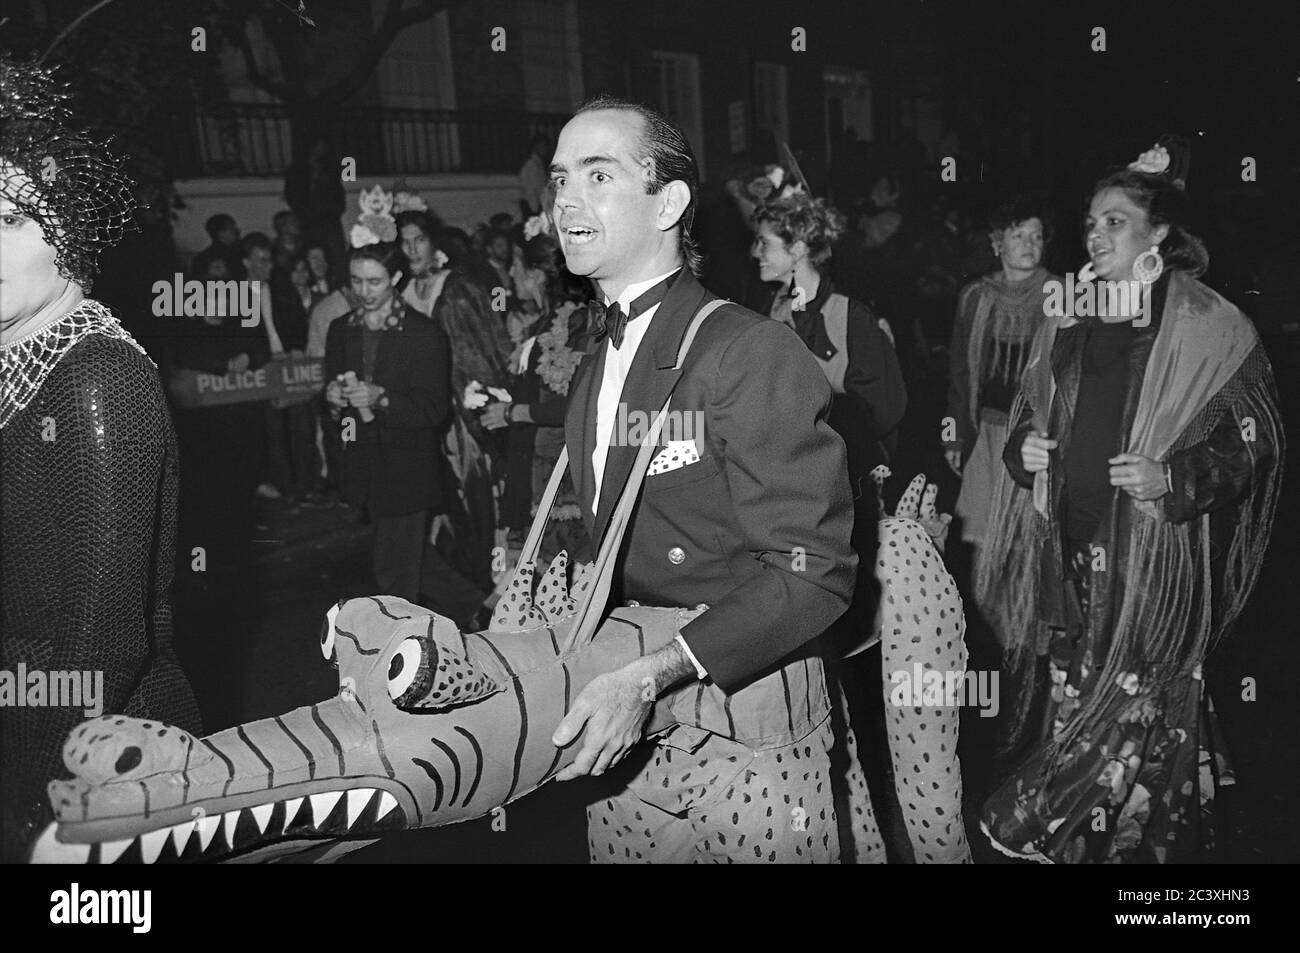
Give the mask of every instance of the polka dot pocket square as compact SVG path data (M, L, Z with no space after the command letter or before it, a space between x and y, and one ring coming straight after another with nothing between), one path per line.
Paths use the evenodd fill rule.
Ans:
M664 448L652 460L647 471L647 476L653 476L669 472L700 461L700 456L693 440L674 441L669 440Z

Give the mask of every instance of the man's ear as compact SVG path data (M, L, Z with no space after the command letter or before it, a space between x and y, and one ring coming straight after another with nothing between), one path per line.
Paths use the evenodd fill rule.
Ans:
M661 203L657 222L657 226L663 231L669 230L679 223L690 203L691 196L689 188L685 182L680 180L672 180L660 192Z
M1170 229L1168 225L1161 225L1154 228L1151 233L1152 242L1157 245L1162 244L1165 239L1168 235Z

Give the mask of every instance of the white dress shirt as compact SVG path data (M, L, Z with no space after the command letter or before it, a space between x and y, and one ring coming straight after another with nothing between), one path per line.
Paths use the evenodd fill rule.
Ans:
M605 362L597 402L596 441L591 457L595 484L591 507L594 516L598 509L604 470L625 382L642 340L659 306L656 304L625 325L622 347L615 349L607 336L605 343ZM624 314L630 314L631 303L642 294L655 286L679 269L675 269L650 279L629 285L618 298L618 303ZM707 677L707 672L700 664L681 635L675 639L694 667L700 680ZM612 303L610 299L605 299L606 307Z
M597 401L596 440L591 456L595 483L591 508L594 516L598 509L604 470L621 399L624 384L642 340L658 307L658 303L633 320L626 323L622 346L616 350L607 336L603 345L605 352L605 363ZM631 302L679 269L674 270L647 280L629 285L618 298L618 303L624 314L630 314ZM607 307L613 302L606 297L605 303Z

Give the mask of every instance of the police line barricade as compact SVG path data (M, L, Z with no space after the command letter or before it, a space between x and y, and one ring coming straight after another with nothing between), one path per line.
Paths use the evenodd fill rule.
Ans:
M198 408L257 401L272 401L274 407L284 407L308 401L321 392L325 384L323 358L302 357L276 359L260 368L223 374L214 374L185 369L175 371L170 378L169 388L176 406L182 409Z

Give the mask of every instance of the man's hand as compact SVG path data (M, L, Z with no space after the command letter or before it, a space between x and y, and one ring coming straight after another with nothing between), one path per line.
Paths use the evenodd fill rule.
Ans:
M348 403L343 391L343 384L336 380L330 382L326 388L325 393L326 400L331 406L341 409L346 407Z
M510 405L502 402L492 402L481 412L480 421L484 429L491 431L509 426L507 414Z
M344 388L343 395L351 406L360 409L373 407L383 395L385 390L382 386L362 381L354 385Z
M1136 454L1120 454L1108 460L1110 485L1121 488L1133 498L1142 501L1157 500L1168 492L1162 464L1150 458Z
M241 373L247 370L250 365L250 358L248 353L241 353L229 359L227 365L228 373Z
M962 470L962 451L959 449L946 449L944 452L945 459L949 467L956 475L961 476Z
M1027 473L1036 473L1047 469L1050 461L1050 451L1058 447L1058 441L1048 438L1045 434L1041 435L1030 433L1025 436L1021 449L1022 465Z
M618 763L643 736L645 725L655 700L663 691L687 677L696 677L695 667L675 640L665 647L618 670L598 676L585 687L551 738L556 747L568 746L586 728L586 738L575 760L556 776L557 780L569 780L589 774L598 775Z
M638 662L621 669L596 677L584 689L554 734L552 741L558 747L565 747L586 728L585 741L575 760L557 775L558 780L564 781L590 774L599 776L607 769L617 764L641 738L655 698L654 684Z

